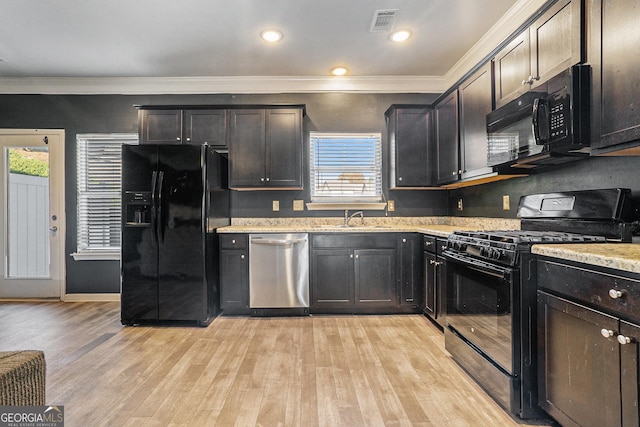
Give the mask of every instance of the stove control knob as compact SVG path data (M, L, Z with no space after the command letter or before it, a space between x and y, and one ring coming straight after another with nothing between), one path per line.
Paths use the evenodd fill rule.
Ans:
M459 242L454 242L452 246L454 247L452 248L458 251L464 251L466 247L463 243Z

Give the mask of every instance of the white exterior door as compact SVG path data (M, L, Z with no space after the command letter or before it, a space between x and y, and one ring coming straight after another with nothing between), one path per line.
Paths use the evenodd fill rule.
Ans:
M64 210L64 130L36 130L0 129L0 189L3 203L0 212L2 258L0 280L0 299L48 298L61 299L65 292L64 275L65 223Z

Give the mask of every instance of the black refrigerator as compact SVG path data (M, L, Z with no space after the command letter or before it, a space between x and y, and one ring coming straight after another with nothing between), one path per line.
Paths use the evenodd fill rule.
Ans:
M226 158L209 146L181 145L123 145L122 150L122 228L121 251L121 321L123 325L168 322L194 323L205 327L220 312L217 227L230 225Z

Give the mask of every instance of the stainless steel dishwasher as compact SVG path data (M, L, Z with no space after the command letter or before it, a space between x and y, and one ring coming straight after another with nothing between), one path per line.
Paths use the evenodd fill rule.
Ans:
M249 276L250 306L252 315L307 315L309 308L309 254L308 233L296 233L294 234L251 234L249 249Z

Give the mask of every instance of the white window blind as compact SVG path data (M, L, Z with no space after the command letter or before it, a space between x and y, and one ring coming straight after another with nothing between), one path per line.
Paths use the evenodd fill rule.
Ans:
M310 132L310 170L311 200L317 202L381 202L382 186L382 168L381 135L377 133L328 133Z
M77 252L73 254L75 259L81 259L85 257L93 259L118 259L120 251L121 225L121 145L126 144L138 144L138 134L120 133L118 134L77 134Z

